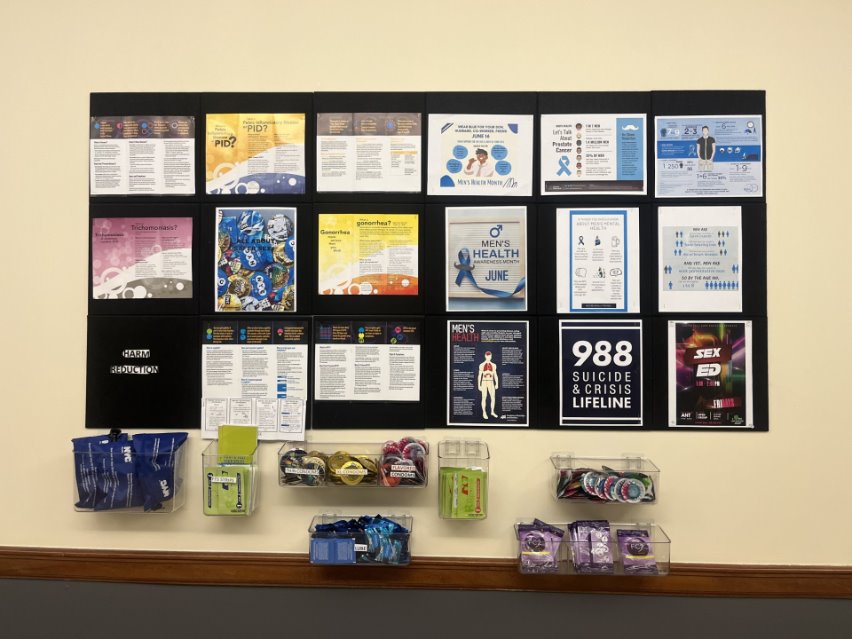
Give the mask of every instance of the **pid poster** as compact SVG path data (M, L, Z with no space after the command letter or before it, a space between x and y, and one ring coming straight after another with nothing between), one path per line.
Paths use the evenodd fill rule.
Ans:
M92 299L191 299L193 295L192 252L192 217L105 217L93 219L91 243Z
M90 118L90 192L91 196L112 195L193 195L195 191L195 118L191 116L111 116Z
M731 116L710 115L706 116L661 116L655 118L656 196L661 198L692 197L758 197L763 195L763 144L762 117L758 115Z
M323 295L358 295L415 296L419 293L418 266L418 214L350 213L324 213L318 215L318 294Z
M420 113L319 113L317 117L317 192L421 192L422 130Z
M217 245L216 250L216 312L296 312L296 208L218 208L216 214Z
M659 311L664 312L742 312L743 252L741 207L660 207L658 213L659 255Z
M532 179L533 115L463 115L429 114L427 195L530 196L532 192Z
M219 320L203 322L202 345L202 397L201 412L202 434L204 438L217 438L219 425L225 424L258 426L258 438L264 440L292 439L304 434L308 388L309 323L305 321L240 321Z
M206 193L216 195L258 195L305 194L305 113L290 113L286 114L208 114L206 122Z
M529 427L528 362L528 321L498 321L448 320L448 426L502 426Z
M557 209L556 222L557 313L638 313L640 309L639 244L639 212L637 208L619 209Z
M644 114L542 114L541 119L541 194L546 195L574 194L593 195L637 195L646 193L646 119Z
M559 328L560 350L560 424L564 426L643 426L642 325L641 320L615 320L611 321L561 320Z
M668 426L673 427L710 427L753 428L752 339L752 325L750 321L670 321L668 325Z
M526 279L527 269L526 207L448 207L446 211L446 310L454 311L527 311Z

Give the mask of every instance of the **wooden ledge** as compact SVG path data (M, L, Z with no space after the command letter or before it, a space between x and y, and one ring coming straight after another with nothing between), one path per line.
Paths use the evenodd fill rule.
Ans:
M305 554L130 551L0 547L0 578L43 579L169 584L257 586L494 590L654 595L754 597L852 598L852 567L672 564L670 575L665 577L541 576L519 574L515 559L414 558L410 566L402 568L359 566L311 566Z

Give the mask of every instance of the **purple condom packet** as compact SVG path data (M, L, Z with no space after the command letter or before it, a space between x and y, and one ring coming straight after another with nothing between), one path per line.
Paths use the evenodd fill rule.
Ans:
M72 444L75 463L75 475L79 499L75 506L82 509L93 509L99 499L98 484L99 469L101 465L101 459L104 454L104 446L109 444L111 440L109 435L93 436L72 439ZM116 437L118 442L127 442L127 434L121 434Z
M655 559L653 546L648 530L632 530L620 529L616 531L623 566L625 573L638 574L658 574L658 569Z
M590 553L594 572L607 573L612 573L614 569L612 554L610 548L610 543L611 535L608 521L595 521L590 523Z
M172 499L177 489L175 473L178 451L187 438L187 432L173 432L175 433L141 434L134 435L132 440L133 448L136 454L136 470L144 498L143 508L147 511L161 509L163 503Z
M544 571L558 571L559 547L564 533L561 529L536 519L533 524L518 524L518 535L522 568L525 568L539 572Z
M574 567L579 572L591 572L592 561L590 539L591 526L588 521L578 521L573 524L574 537L572 541L572 552Z

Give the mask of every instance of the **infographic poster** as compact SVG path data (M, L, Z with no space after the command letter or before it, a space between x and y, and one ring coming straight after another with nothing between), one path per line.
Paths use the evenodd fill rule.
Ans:
M533 115L491 115L429 114L427 195L463 195L528 196L532 194L532 179Z
M752 325L750 321L670 321L668 325L668 369L669 427L710 427L753 428L752 337Z
M90 118L90 195L191 195L195 193L195 118L191 116L103 116Z
M421 192L422 130L421 113L318 113L317 118L317 192Z
M656 196L661 198L672 197L757 197L763 195L763 168L762 117L757 115L729 116L710 115L706 116L660 116L655 118Z
M319 401L370 401L415 402L420 400L420 365L421 323L416 321L338 320L319 320L315 321L315 399Z
M206 190L208 194L221 195L256 195L305 194L305 113L269 114L208 114L206 122Z
M216 210L216 229L217 237L215 273L216 312L296 312L296 208L221 208Z
M658 212L659 256L659 311L664 312L742 312L743 252L741 207L660 207Z
M452 320L448 323L448 426L502 426L529 427L529 392L528 385L529 325L527 321L502 321Z
M560 424L567 426L643 426L642 320L560 320Z
M646 193L646 114L542 114L541 122L541 194L546 195L573 194L578 195L637 195Z
M526 207L448 207L446 211L446 310L454 311L527 311L526 281L527 265Z
M202 322L202 387L201 420L203 438L217 438L219 425L258 425L258 437L262 440L293 439L304 434L308 389L309 321L214 320Z
M191 299L193 295L192 250L192 217L99 217L92 220L91 252L92 298L113 300L130 299Z
M318 215L318 294L323 295L358 295L413 296L419 293L418 268L418 215L402 213L323 213Z
M637 208L612 209L575 209L563 208L556 211L557 313L638 313L640 309L639 236L639 212Z

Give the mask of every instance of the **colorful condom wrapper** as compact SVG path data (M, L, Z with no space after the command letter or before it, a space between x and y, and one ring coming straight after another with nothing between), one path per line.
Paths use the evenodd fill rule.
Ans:
M81 509L94 509L96 503L105 499L99 492L99 475L102 464L103 448L111 442L111 437L107 435L71 439L72 443L75 463L75 475L79 500L74 506ZM114 439L118 443L127 442L127 434L120 434Z
M645 574L654 575L658 574L658 568L655 559L653 547L648 530L634 530L618 529L616 533L623 566L625 573L634 574Z
M136 434L132 440L133 448L136 454L136 471L142 490L144 498L144 509L148 511L161 509L164 502L171 500L178 488L175 484L175 469L178 451L188 437L186 432L156 434Z
M521 572L528 573L557 572L559 568L559 548L565 532L560 529L535 518L533 524L518 524L518 536L520 551L520 564Z

